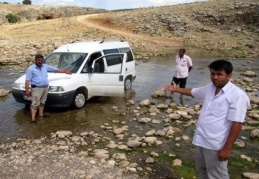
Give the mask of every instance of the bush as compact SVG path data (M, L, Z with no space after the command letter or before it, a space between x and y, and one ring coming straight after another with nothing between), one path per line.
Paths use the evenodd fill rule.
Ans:
M15 15L11 14L7 14L6 16L6 20L7 19L9 23L15 23L19 21L19 18Z
M26 5L31 5L32 1L31 3L31 0L23 0L23 2L22 3Z

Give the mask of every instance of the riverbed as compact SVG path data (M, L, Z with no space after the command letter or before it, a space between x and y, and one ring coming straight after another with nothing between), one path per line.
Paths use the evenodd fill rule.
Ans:
M45 113L50 116L45 120L41 120L35 125L30 124L30 111L22 104L16 102L11 94L3 98L0 98L0 108L1 112L0 121L0 141L3 142L14 140L21 138L38 138L42 136L48 136L53 132L61 130L68 130L74 133L79 133L85 131L92 131L113 137L112 135L106 134L100 126L113 123L111 121L121 120L122 115L114 114L113 107L116 106L121 111L127 111L127 107L126 103L129 98L135 101L135 106L144 99L148 99L155 104L164 103L168 104L174 102L178 105L193 105L200 102L190 97L184 96L182 100L178 94L175 94L173 101L171 99L159 98L152 98L151 96L154 91L159 89L171 82L173 75L175 63L175 56L170 57L157 57L151 58L148 62L142 61L138 61L136 67L137 77L133 84L133 89L127 92L124 97L100 97L89 100L84 108L77 110L69 108L61 109L51 109L47 108ZM209 71L208 67L209 63L216 59L209 54L192 52L190 54L193 60L193 68L189 75L187 83L187 87L196 87L207 84L210 80ZM164 146L152 149L157 152L175 150L176 155L182 155L182 160L186 160L186 165L193 166L193 153L194 149L190 143L182 144L182 148L174 149L175 142L169 140L164 142ZM12 67L0 67L0 88L11 89L13 83L19 76L23 74L27 67ZM259 74L259 59L231 59L234 67L233 79L243 79L241 73L247 70L251 70ZM247 131L242 131L241 135L248 138L246 142L248 146L244 149L232 151L236 155L240 155L241 152L245 152L250 157L259 159L258 149L259 145L258 141L253 141L249 139L249 134ZM138 125L127 112L125 118L127 124L131 130L137 130ZM239 163L235 160L236 165L231 165L231 175L236 178L240 178ZM251 167L242 170L256 172L257 164L248 165ZM195 125L193 125L186 129L186 134L192 136ZM137 152L131 160L137 159L142 152ZM258 77L252 79L258 82ZM167 168L165 166L159 173ZM158 175L154 173L153 178ZM142 130L138 131L140 134Z

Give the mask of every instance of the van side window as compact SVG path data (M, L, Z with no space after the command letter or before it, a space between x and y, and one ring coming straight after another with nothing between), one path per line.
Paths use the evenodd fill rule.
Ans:
M101 52L96 52L92 54L91 54L84 66L81 72L82 73L86 73L93 72L92 65L93 61L101 56L102 56Z
M119 53L119 50L117 49L105 49L107 50L103 50L104 54L106 55L106 54Z
M126 62L134 61L133 60L133 56L132 52L130 48L126 47L127 48L119 48L120 53L127 53L127 58Z
M108 56L106 57L107 65L108 66L110 66L120 64L122 63L122 57L119 55L115 56Z
M105 57L105 62L106 60L107 67L105 71L105 73L121 73L122 68L123 56L124 55L117 54L113 54L115 55L110 55Z

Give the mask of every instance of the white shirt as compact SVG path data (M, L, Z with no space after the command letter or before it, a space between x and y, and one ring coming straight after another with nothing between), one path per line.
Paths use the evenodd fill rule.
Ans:
M226 141L229 134L229 131L233 121L240 122L244 122L245 117L247 109L250 105L250 101L248 97L245 92L229 81L215 97L215 93L216 87L211 83L203 87L197 88L193 88L191 92L194 97L198 99L204 99L204 101L200 116L199 117L194 136L192 143L197 146L203 147L207 149L216 150L220 150L224 145Z
M175 75L176 78L184 78L188 77L189 66L190 68L192 65L192 61L190 57L186 55L182 55L184 56L181 58L179 56L178 54L176 57Z

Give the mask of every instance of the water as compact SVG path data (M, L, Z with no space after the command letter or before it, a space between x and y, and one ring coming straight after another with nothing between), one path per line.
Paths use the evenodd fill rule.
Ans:
M148 99L155 103L170 103L170 100L162 98L152 98L151 96L154 91L160 89L165 85L171 83L174 72L175 60L175 56L163 58L156 57L147 62L138 62L136 67L137 73L137 77L133 84L133 89L127 93L125 98L109 97L100 97L89 100L84 108L79 110L67 109L46 109L46 113L51 116L46 120L40 120L37 125L30 125L30 113L29 109L24 108L24 105L16 102L10 93L7 97L0 98L0 108L1 112L0 119L0 142L22 138L37 138L43 136L48 136L53 132L60 130L69 130L76 134L85 131L93 131L102 133L108 137L114 138L113 134L106 133L99 127L105 123L112 125L112 120L121 120L121 116L112 111L112 106L118 106L120 111L126 111L126 103L127 99L134 99L137 104L144 99ZM211 56L206 54L193 52L189 54L193 60L193 68L187 80L187 87L196 87L207 84L210 80L208 66L208 64L214 60ZM0 67L0 88L11 89L13 82L24 72L25 68L5 67ZM259 59L236 59L231 61L234 67L233 79L244 78L239 74L249 69L259 74ZM194 164L188 155L193 155L193 150L187 142L184 153L181 149L177 150L171 142L165 143L164 147L153 149L159 152L166 150L176 150L179 154L186 153L182 156L182 160L186 158L186 163ZM249 145L244 149L234 151L238 156L242 150L247 152L250 157L258 157L258 151L259 145L257 141L245 141ZM180 101L179 94L175 94L174 100L177 104L182 103L185 105L192 105L198 102L190 97L184 96L183 101ZM141 131L137 131L136 126L141 127L137 122L131 121L132 116L127 114L124 119L132 130L136 130L136 133L141 133ZM186 129L186 133L192 136L194 126ZM249 138L249 132L242 132L241 135ZM234 166L231 171L238 171L238 166ZM253 168L247 169L255 172L257 165ZM150 126L143 130L150 130ZM258 76L254 80L258 82ZM154 127L158 129L160 125Z

